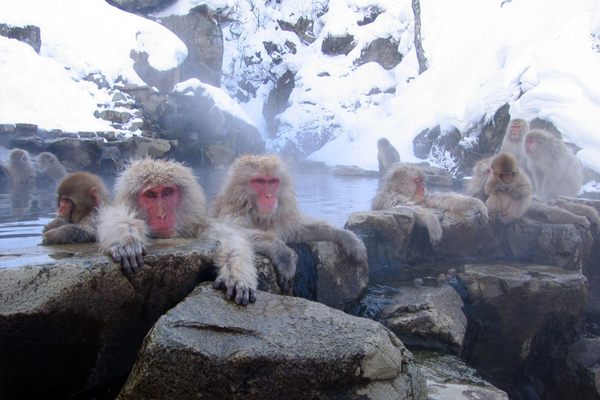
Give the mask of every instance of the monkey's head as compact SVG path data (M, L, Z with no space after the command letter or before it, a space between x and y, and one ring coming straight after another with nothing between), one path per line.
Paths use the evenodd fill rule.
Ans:
M515 178L519 173L518 162L515 156L509 153L500 153L492 160L491 169L495 177L505 184L509 184L513 182Z
M386 138L380 138L377 143L377 146L380 151L385 148L391 146L391 145L388 139Z
M528 155L535 156L539 154L541 150L540 149L547 147L550 142L556 138L553 135L543 130L531 130L526 134L525 141L525 151Z
M78 223L87 216L100 205L108 202L109 196L108 191L100 178L93 174L85 172L75 172L65 176L60 182L57 190L58 196L57 215L66 219L73 223Z
M425 180L425 176L422 170L416 167L404 164L397 164L386 176L384 186L384 190L406 196L418 201L422 200L426 196Z
M155 160L148 157L131 163L128 167L117 179L115 186L115 202L128 205L132 210L136 210L145 220L151 235L162 238L175 237L193 237L197 235L198 231L206 225L206 202L203 190L198 183L191 169L177 162L168 160Z
M523 119L514 119L510 121L508 126L507 133L510 141L515 142L521 142L526 133L529 131L529 125L527 121Z
M25 150L17 148L16 148L11 151L9 157L11 166L25 166L31 163L30 157L28 152Z
M39 166L43 168L47 168L57 163L58 161L55 155L51 153L47 152L43 152L39 154L37 159L38 161Z
M285 219L291 220L296 217L299 213L291 178L280 158L275 155L245 155L238 158L231 166L227 179L214 203L214 212L217 217L231 216L249 219L254 227L259 226L266 229L273 225L285 224Z

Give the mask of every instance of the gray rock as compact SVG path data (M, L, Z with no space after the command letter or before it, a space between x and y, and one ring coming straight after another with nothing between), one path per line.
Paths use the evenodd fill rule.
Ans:
M466 306L469 328L461 356L465 361L479 370L482 374L507 392L514 394L535 391L544 398L548 388L562 384L557 377L546 374L552 365L565 365L567 344L573 340L582 321L587 291L586 278L579 273L549 266L537 265L467 264L458 276L466 291Z
M362 65L369 62L378 62L384 69L388 70L393 68L399 64L402 60L403 56L398 50L399 42L391 37L386 38L378 38L367 44L361 52L359 59L355 60L355 65Z
M362 302L365 306L366 315L380 322L394 332L407 347L416 346L420 348L437 349L459 354L462 347L467 328L467 320L462 310L464 304L461 298L450 285L442 285L438 287L410 287L406 286L395 289L376 285L370 287Z
M130 370L143 338L152 325L160 316L179 302L200 282L214 279L214 273L211 260L214 243L180 239L153 241L145 257L146 266L134 275L126 276L107 256L99 255L95 245L41 246L3 251L0 272L0 398L9 399L44 397L61 398L72 396L86 398L102 387L115 388ZM338 250L334 244L317 242L310 245L308 259L301 257L301 271L311 280L297 279L293 290L313 300L320 300L341 308L354 304L365 289L368 277L366 267L352 265L342 259L335 259ZM255 258L259 276L259 289L281 293L276 274L268 259L260 255Z
M330 35L324 38L322 43L321 50L323 54L332 56L341 55L347 55L357 45L352 35L347 34L345 35Z
M416 351L415 356L417 364L425 376L427 384L428 400L509 400L507 393L495 387L481 377L476 370L470 367L457 357L449 355L428 352Z
M2 23L0 23L0 36L8 37L9 38L18 40L25 43L29 45L39 54L41 47L41 37L40 28L36 26L32 25L22 26L13 26Z
M142 12L146 12L163 8L175 2L175 0L108 0L108 3L121 9L130 12L135 13Z
M201 285L184 301L160 319L148 335L132 372L120 394L118 399L189 399L202 397L208 399L305 399L310 398L333 399L425 399L425 383L409 352L392 333L373 321L352 316L306 300L260 293L256 303L243 308L226 301L206 285Z

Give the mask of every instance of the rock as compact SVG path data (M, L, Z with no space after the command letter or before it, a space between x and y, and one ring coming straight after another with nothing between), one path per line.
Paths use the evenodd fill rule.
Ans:
M406 286L395 288L376 285L369 288L366 295L362 301L364 311L362 315L378 321L391 330L410 348L414 347L450 351L455 354L459 354L462 347L467 328L467 320L462 310L464 303L456 291L450 285L442 285L438 287L410 287Z
M291 93L295 86L295 74L291 71L286 71L277 81L276 85L269 93L266 101L263 107L263 111L262 113L267 123L267 127L270 133L276 133L279 123L276 116L285 110L288 106L288 101Z
M507 393L495 387L480 377L477 371L467 365L461 360L454 356L423 351L414 353L418 365L426 378L427 384L428 400L509 400Z
M359 59L355 60L355 65L359 66L369 62L378 62L384 69L389 70L395 67L402 61L403 57L398 51L399 42L391 37L386 38L378 38L367 44L362 50Z
M566 365L560 364L553 367L550 373L556 380L557 384L549 386L546 392L545 398L549 400L570 399L580 398L585 399L596 400L600 399L600 337L581 337L574 343L569 346Z
M430 244L428 233L424 227L414 224L414 211L409 207L399 207L389 211L360 212L351 214L345 228L352 230L362 238L368 250L371 283L385 282L389 274L406 275L406 265L435 264L440 266L438 273L444 273L449 266L473 260L488 260L516 262L539 262L580 272L589 261L590 248L593 242L588 230L568 224L550 224L526 218L510 224L486 223L479 215L469 214L462 218L450 212L435 211L439 216L443 232L441 241L435 245ZM416 276L410 276L410 281Z
M155 139L136 136L131 139L134 148L133 155L134 159L138 159L147 156L154 158L160 158L165 156L171 149L171 145L170 141L163 139Z
M209 240L203 242L181 239L164 239L153 242L145 257L146 266L134 275L126 276L107 256L99 255L95 245L41 246L3 251L0 272L0 399L13 399L43 397L56 398L74 397L89 398L99 391L118 389L132 366L144 336L157 319L180 301L200 282L215 279L211 260L214 243ZM335 259L338 250L333 243L316 242L306 246L306 254L301 254L299 270L311 279L297 278L293 289L305 297L343 308L358 301L367 284L367 267L352 265L342 259ZM276 274L268 259L258 255L255 260L259 276L259 289L281 293ZM220 297L223 291L215 291Z
M175 0L108 0L108 3L121 9L133 13L148 12L164 8L175 2Z
M375 322L345 314L314 302L260 292L256 302L244 308L228 302L207 285L201 285L184 301L160 319L148 335L135 366L120 394L119 399L189 399L202 397L208 399L303 399L310 398L333 399L426 399L425 383L409 352L393 334Z
M47 141L47 151L51 152L56 155L59 159L64 160L64 165L67 170L74 171L79 170L98 171L100 158L102 153L103 139L97 137L92 139L80 138L61 138Z
M334 35L329 35L323 39L321 50L323 54L331 56L342 55L347 55L356 45L354 38L352 35L347 34L338 36Z
M562 383L545 372L553 365L565 365L568 344L572 343L582 320L587 292L586 279L579 273L549 266L538 265L466 264L458 277L466 292L465 301L469 327L461 356L465 361L476 368L490 381L518 398L538 398L531 395L531 390L543 397L548 388Z
M41 47L41 39L40 28L36 26L32 25L22 26L13 26L2 23L0 23L0 36L8 37L9 38L18 40L29 45L39 54Z
M337 165L333 167L332 172L334 175L345 176L361 176L378 177L380 172L372 170L368 170L355 166L347 166Z

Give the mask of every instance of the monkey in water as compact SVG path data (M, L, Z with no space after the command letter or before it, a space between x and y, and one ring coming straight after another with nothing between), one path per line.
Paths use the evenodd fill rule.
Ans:
M48 245L95 242L97 238L96 221L97 210L102 205L108 203L109 197L108 191L99 176L85 172L75 172L65 176L60 182L57 190L58 198L56 217L44 227L42 237L42 245Z
M191 169L178 162L145 158L131 163L118 177L115 184L115 197L112 206L102 207L99 213L98 232L98 241L100 248L111 256L114 261L120 263L126 273L134 273L144 265L144 256L150 238L157 239L180 237L185 238L208 238L215 239L217 243L214 258L214 263L217 269L217 277L213 285L216 288L225 288L227 299L232 299L238 304L245 305L256 300L257 274L253 261L254 252L248 238L239 230L231 226L211 220L208 216L205 195Z
M64 167L55 155L49 152L43 152L38 155L36 168L38 181L49 182L54 184L60 181L67 173Z
M328 240L337 243L347 256L359 263L366 263L367 258L365 244L350 230L335 228L324 222L316 221L302 213L299 209L291 178L280 158L274 155L248 155L238 158L230 167L226 181L213 203L212 214L220 220L228 220L250 231L253 243L257 252L267 252L267 248L275 243L281 243L287 248L286 243L298 243L311 241ZM277 271L281 280L287 285L291 284L296 268L296 255L290 248L294 255L292 262L283 264ZM281 248L280 253L287 258L287 253Z
M468 212L476 212L487 220L488 216L488 211L484 203L479 199L455 193L427 193L425 185L425 177L423 171L417 167L406 164L396 164L386 175L380 188L372 201L371 210L384 210L399 206L408 206L414 209L416 222L427 229L432 244L436 244L442 239L442 229L438 217L427 208L441 209L461 214Z

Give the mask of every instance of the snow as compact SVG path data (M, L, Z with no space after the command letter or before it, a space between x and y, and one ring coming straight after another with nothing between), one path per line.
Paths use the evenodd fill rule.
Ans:
M422 40L430 68L420 76L412 40L413 28L411 3L407 0L332 0L320 2L305 0L276 2L223 0L180 0L154 16L180 15L201 4L235 17L239 23L225 27L224 84L222 90L199 82L182 82L177 90L200 86L219 105L258 127L271 149L277 149L287 140L294 142L300 128L313 127L318 135L326 121L335 121L334 139L308 157L332 165L352 165L377 170L376 141L385 136L399 151L403 161L420 161L413 155L413 138L423 130L438 125L463 131L490 117L504 104L509 103L511 117L531 119L538 117L552 122L563 134L564 139L583 149L577 154L584 165L600 173L600 135L597 130L600 107L600 0L511 0L421 0ZM164 71L181 63L188 51L178 38L159 24L112 7L103 0L0 0L0 23L40 26L42 34L42 49L39 55L18 41L0 37L0 123L30 122L47 129L80 130L108 130L108 123L93 117L98 104L111 105L111 93L82 79L91 73L102 73L111 85L119 79L140 84L129 54L132 49L148 52L151 65ZM288 109L278 116L280 124L279 138L270 138L261 110L273 82L260 86L254 99L238 105L227 91L229 75L242 69L242 57L264 52L263 41L294 44L298 52L286 54L282 63L275 67L264 59L256 68L256 80L281 75L288 69L297 74ZM372 62L356 67L354 62L367 42L377 38L395 37L405 59L390 71ZM358 44L347 56L324 56L319 49L326 35L352 34ZM303 43L294 33L281 31L278 21L296 22L303 15L315 20L315 42ZM383 11L372 24L359 25L369 7Z

